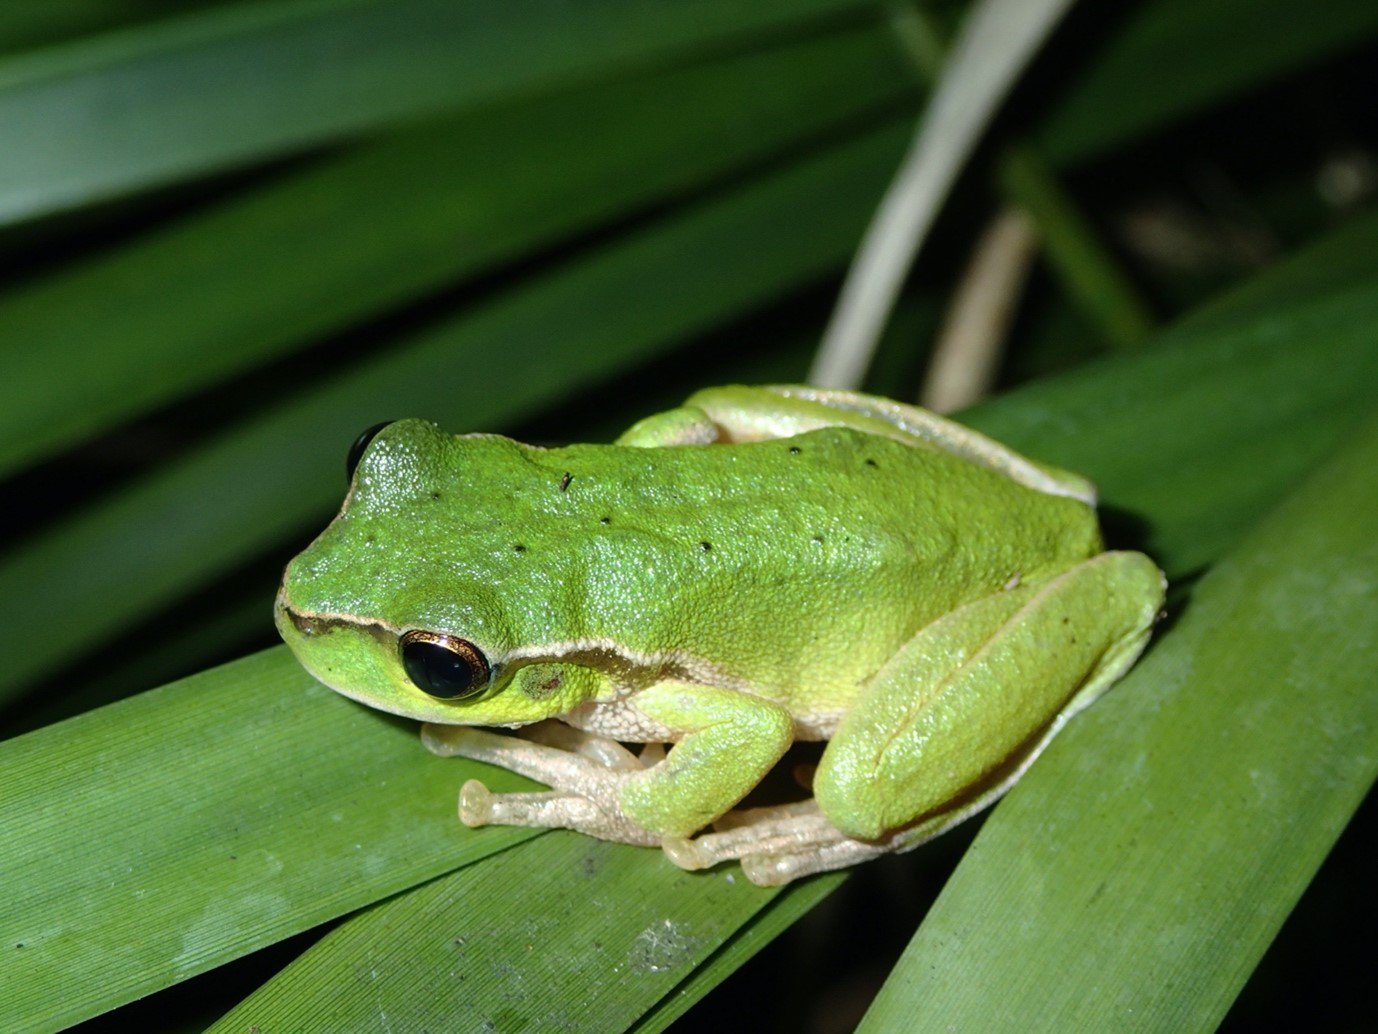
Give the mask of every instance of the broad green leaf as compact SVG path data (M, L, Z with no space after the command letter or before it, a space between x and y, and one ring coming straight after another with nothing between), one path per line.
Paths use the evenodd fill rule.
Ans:
M9 1026L12 1008L34 986L40 998L25 1000L31 1025L43 1029L181 978L381 898L401 907L455 864L494 874L515 849L484 855L519 838L495 829L469 836L451 817L458 762L430 759L407 727L311 693L279 650L0 747L0 935L40 929L43 952L6 945L0 962L0 1026ZM440 314L434 336L418 335L403 344L428 358L409 367L405 358L380 380L390 396L367 394L365 385L384 360L358 370L356 383L341 368L328 371L262 420L253 415L198 456L192 451L165 476L154 475L106 499L107 507L34 536L11 565L0 565L1 639L7 662L22 669L35 649L42 656L21 678L86 655L94 668L108 655L90 651L123 627L161 609L168 621L169 651L187 646L168 607L189 588L206 585L249 555L273 549L337 500L342 445L361 422L343 406L398 415L393 402L415 400L451 426L498 430L683 340L777 299L839 264L796 223L837 220L867 203L821 191L782 192L782 215L734 209L741 219L712 239L667 236L656 246L645 244L673 221L645 222L622 241L604 237L537 285L534 295L521 287L466 314ZM818 27L868 20L861 3L691 5L664 17L676 40L657 37L658 25L635 27L624 40L613 30L589 44L577 29L553 40L517 41L532 62L478 55L481 75L466 86L467 70L425 68L419 84L407 83L398 55L418 45L415 25L370 43L368 54L348 62L367 82L326 82L324 104L303 112L289 59L311 56L309 45L283 58L272 48L293 38L291 31L258 50L240 45L253 34L197 36L190 26L244 29L306 24L313 13L341 12L340 26L423 6L403 0L238 3L159 25L141 25L45 53L0 59L0 123L17 93L28 92L31 116L65 89L80 111L116 100L120 83L144 90L164 71L191 57L192 65L221 76L224 107L195 75L183 77L192 108L212 120L204 125L177 109L176 89L133 107L135 122L147 111L164 126L110 119L90 139L97 149L76 163L63 151L85 130L68 136L70 115L45 116L61 170L39 187L43 213L300 150L323 142L346 145L180 225L214 227L213 249L234 252L239 241L230 222L215 222L266 191L336 169L394 145L432 140L438 113L451 107L472 116L444 115L445 124L544 108L551 94L589 78L634 74L618 89L640 89L646 68L677 67L694 54L727 55L724 70L777 52L754 53L760 41L798 40L802 54ZM1370 219L1162 338L1163 353L1127 364L1109 363L987 405L971 414L972 421L1032 453L1093 473L1110 505L1110 531L1119 543L1145 544L1178 576L1209 565L1322 454L1349 435L1378 384L1371 330L1375 323L1375 223ZM636 182L599 182L592 165L575 164L588 177L583 194L571 189L527 242L520 239L518 203L507 223L480 220L462 227L476 228L489 251L473 258L424 252L427 226L415 228L422 247L408 252L404 220L377 226L381 237L314 281L316 292L254 324L229 293L258 300L263 281L227 277L222 319L240 319L238 346L265 350L223 357L224 341L196 337L193 352L243 370L274 351L357 324L418 294L666 198L674 202L728 174L739 178L720 198L739 197L735 185L752 183L741 170L769 154L778 171L807 151L814 136L846 133L851 87L818 79L806 107L820 109L815 129L779 98L747 96L763 125L761 149L680 93L675 118L706 131L667 165L622 166ZM1073 117L1053 105L1041 140L1059 163L1092 157L1272 76L1371 37L1377 21L1369 5L1343 0L1309 9L1298 22L1292 0L1200 4L1169 0L1127 7L1125 14L1083 6L1084 23L1109 28L1105 38L1086 38L1086 52L1068 55L1065 95ZM1265 857L1274 866L1256 880L1265 915L1226 915L1228 936L1182 948L1187 961L1203 961L1178 984L1206 1005L1191 1017L1177 1000L1149 1001L1168 1025L1205 1026L1198 1016L1217 1016L1290 903L1342 809L1322 798L1304 833ZM784 907L814 883L777 897L733 932L727 923L695 950L729 939L641 1020L646 1030L666 1022L787 917ZM1211 575L1178 624L1166 629L1148 665L1183 628L1193 637L1185 649L1229 676L1223 652L1213 653L1212 602L1227 595ZM668 985L594 989L599 1017L636 1015ZM55 0L30 18L50 38L62 35L63 9L85 10L98 25L107 0ZM651 11L652 4L602 2L587 8L595 36L627 11ZM521 847L539 874L559 864L558 837L542 837ZM335 205L344 193L328 186L273 213L267 206L258 211L270 219L299 215L306 204ZM1315 630L1308 657L1333 650L1345 658L1354 641L1336 642L1333 624ZM413 791L414 804L397 817L371 812L399 786ZM523 958L505 981L485 985L487 1001L522 991ZM348 838L349 829L320 829L317 804L376 840ZM370 950L396 954L414 925L369 942ZM1280 575L1290 554L1251 572L1248 591ZM315 975L337 973L330 946L307 954ZM111 262L140 254L163 230L109 252ZM136 308L116 302L87 323L102 328ZM1245 628L1240 639L1274 659L1282 648ZM330 265L343 239L331 238L329 255L306 255L313 275ZM140 0L142 15L207 6ZM487 12L514 23L517 16L487 0L457 13ZM544 61L542 47L573 45L568 63ZM1225 785L1250 804L1260 787L1240 779ZM258 845L287 844L273 872ZM1306 787L1283 786L1282 806L1297 807ZM1216 728L1231 750L1246 722ZM662 129L665 140L676 138L667 118L663 127L636 126L628 120L629 135ZM280 692L289 698L271 724L282 723L281 739L266 720ZM227 270L217 259L200 280L213 287ZM88 181L74 197L64 177L74 168ZM733 250L761 248L769 253L759 267ZM282 912L260 910L255 902L280 892ZM689 897L654 898L658 907L689 908ZM513 174L496 156L483 181ZM840 176L830 184L841 195L863 178ZM18 166L10 153L0 154L0 179ZM397 867L368 870L361 859L387 858ZM64 302L79 311L90 291L74 291ZM1339 772L1337 784L1353 795L1354 771ZM324 235L335 224L329 217L302 229ZM513 924L540 922L539 901ZM163 378L167 362L149 363L145 379ZM359 146L356 136L385 131L390 138ZM147 407L147 398L87 430ZM559 931L575 944L593 925ZM450 44L440 34L422 44L433 53ZM735 19L763 19L756 28L723 27ZM7 78L14 70L47 70L34 79ZM114 136L129 131L130 151L120 155ZM1158 949L1182 931L1156 929ZM826 122L824 107L837 102L836 132ZM531 18L512 35L553 24ZM743 145L717 165L715 148ZM187 273L175 260L163 266L161 276ZM575 272L586 259L599 267L585 279ZM187 305L183 325L196 329L196 307ZM551 1016L547 1001L530 998L537 1015ZM68 268L75 276L95 267L91 258ZM182 304L172 293L152 300L169 308ZM489 942L521 953L524 946L502 938ZM261 53L270 57L256 80L251 70ZM1221 854L1224 868L1254 860ZM0 53L5 25L24 17L0 15ZM627 186L629 201L601 196ZM1351 756L1371 760L1372 740ZM690 21L709 12L703 36ZM399 962L390 977L414 980ZM1371 494L1348 503L1373 510ZM630 272L641 261L655 281ZM504 133L475 138L501 146ZM652 852L625 852L651 865ZM759 291L745 282L766 271ZM640 243L612 261L621 243ZM309 834L317 851L307 854L301 840ZM185 390L165 383L163 399ZM354 218L352 203L334 216ZM705 90L705 104L724 97ZM522 138L538 147L539 131Z
M408 725L369 713L315 687L280 649L0 745L6 835L0 842L0 934L26 946L0 954L0 1005L7 1015L75 1018L123 1001L445 871L511 840L511 831L465 832L452 818L454 788L467 766L425 756ZM1010 413L1011 443L1053 454L1078 453L1087 473L1141 499L1162 560L1172 571L1213 559L1229 541L1223 518L1199 544L1193 530L1216 498L1241 528L1265 490L1278 491L1352 424L1360 397L1373 395L1373 368L1356 359L1358 328L1368 326L1374 290L1357 260L1324 277L1325 258L1337 250L1374 247L1378 224L1371 221L1274 273L1263 286L1199 319L1161 352L1101 364L1093 370L991 403L979 416L987 429ZM1221 446L1225 412L1252 420L1256 436L1296 442L1278 463L1261 465L1250 449ZM1268 421L1249 407L1260 390L1284 400ZM1327 378L1303 376L1308 367L1326 366L1354 391L1336 394ZM1137 699L1127 685L1068 730L1087 726L1108 703ZM1309 282L1318 303L1299 305L1289 283ZM1163 411L1191 433L1170 434L1150 421ZM1197 481L1188 472L1209 459L1215 477ZM1119 422L1153 429L1137 438L1118 430ZM1259 367L1248 378L1229 378L1243 361ZM1246 479L1254 485L1243 506L1235 484ZM1314 411L1298 401L1311 392L1319 401Z
M454 816L456 790L469 766L430 756L420 746L413 723L397 722L348 702L307 677L284 647L279 647L0 745L0 987L0 1016L6 1029L54 1029L88 1017L489 854L531 835L528 831L496 830L482 837L467 836ZM504 773L493 773L493 781L529 786Z
M25 50L117 27L130 25L231 0L143 0L133 5L127 0L44 0L33 4L7 4L0 7L0 54Z
M837 33L645 77L497 107L435 123L334 158L0 296L0 340L10 353L0 391L0 474L32 462L88 433L232 376L289 348L336 332L553 241L712 180L915 96L897 52L885 35L873 28Z
M732 870L693 874L676 870L660 852L614 845L562 830L514 848L374 908L342 924L210 1029L225 1034L251 1029L396 1030L549 1030L597 1032L622 1030L699 967L720 943L774 898L778 890L755 887Z
M1149 0L1131 5L1082 5L1068 32L1085 54L1066 53L1067 80L1037 123L1034 142L1042 156L1058 166L1088 160L1310 63L1349 49L1378 35L1378 6L1367 0L1328 0L1317 5L1286 0ZM1108 28L1104 38L1081 30L1093 29L1098 20Z
M1372 706L1373 671L1378 664L1378 544L1370 517L1378 511L1378 423L1377 418L1270 515L1193 589L1183 615L1120 687L1071 725L984 826L865 1018L862 1030L1027 1030L1031 1017L1050 1030L1209 1030L1220 1020L1378 773L1378 714Z
M348 919L211 1028L229 1033L255 1026L267 1030L314 1026L337 1030L361 1030L383 1015L394 1029L482 1029L483 1025L597 1031L625 1029L641 1017L637 1030L661 1030L842 882L846 874L832 873L782 889L753 887L732 869L693 875L672 868L659 852L619 847L562 831L499 853Z
M25 542L0 562L0 599L17 606L0 624L1 698L32 677L254 554L271 548L337 506L342 492L341 455L361 428L403 414L428 417L456 430L497 428L595 380L660 352L829 272L844 258L904 138L904 126L876 131L619 239L480 308L468 310L405 344L249 419L200 450L131 486L96 507ZM64 627L63 637L42 636L42 628Z
M639 0L602 0L575 8L549 0L515 6L491 0L460 5L436 0L265 0L225 4L0 60L0 135L12 143L0 165L0 222L29 217L352 135L451 108L481 104L724 44L783 33L825 17L868 15L875 7L863 0L773 0L747 5L711 0L669 8ZM1051 157L1081 158L1290 67L1335 51L1378 29L1378 18L1364 0L1336 0L1297 18L1292 0L1239 0L1209 4L1158 0L1138 6L1089 61L1042 134ZM121 17L78 5L68 17L59 10L32 22L34 37L60 35L62 25L99 27ZM1170 66L1171 76L1146 74ZM333 73L347 63L349 76Z
M673 993L662 1000L630 1029L640 1034L663 1030L686 1012L689 1008L842 884L848 878L845 871L822 874L787 886L753 917L718 951L690 975Z
M0 223L12 222L375 130L382 126L550 88L569 81L677 58L685 53L788 28L839 11L870 8L860 0L767 0L747 5L720 0L668 6L643 0L604 0L576 5L550 0L514 4L491 0L262 0L227 5L0 60L0 138L7 142L0 160Z

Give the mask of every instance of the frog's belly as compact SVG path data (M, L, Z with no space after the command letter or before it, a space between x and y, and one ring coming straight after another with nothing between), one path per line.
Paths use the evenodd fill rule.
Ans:
M604 701L585 701L559 717L564 723L586 732L626 742L670 742L678 738L669 728L649 718L633 705L629 698Z

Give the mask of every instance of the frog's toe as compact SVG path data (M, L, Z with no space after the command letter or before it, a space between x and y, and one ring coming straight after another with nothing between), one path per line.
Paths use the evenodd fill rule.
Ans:
M792 805L729 812L715 823L715 831L692 838L664 838L661 846L672 862L682 868L694 870L708 868L725 861L782 856L800 853L817 845L834 841L842 836L810 801Z
M889 852L892 847L842 838L799 850L751 854L741 858L742 871L752 883L763 886L773 886L785 884L801 877L851 866Z
M495 796L480 780L472 779L464 783L460 790L458 811L459 817L464 824L472 828L480 827L491 823Z
M825 817L813 800L791 804L729 812L715 823L715 831L693 839L667 838L661 845L672 862L684 869L704 869L728 860L739 860L744 874L751 882L765 886L781 885L810 874L846 867L909 845L892 836L873 843L848 838Z
M801 857L800 855L751 855L741 859L741 869L748 880L757 886L776 886L786 884L799 875L792 870L792 863Z
M714 862L709 860L699 848L695 840L684 837L667 837L661 840L662 851L672 863L682 869L693 871L710 867Z
M431 752L448 757L463 757L501 767L566 793L593 797L605 792L632 771L640 771L639 762L629 751L625 762L615 757L596 760L579 753L512 735L495 733L481 728L427 724L422 729L423 741Z
M554 791L492 793L479 780L470 780L461 788L459 806L460 820L472 827L487 825L502 825L538 828L572 828L587 832L600 828L600 812L592 802L581 796Z
M615 810L609 810L583 795L558 791L494 793L478 780L470 780L461 787L459 802L459 817L467 826L502 825L545 829L568 828L602 839L645 846L655 846L660 843L660 836L637 825Z

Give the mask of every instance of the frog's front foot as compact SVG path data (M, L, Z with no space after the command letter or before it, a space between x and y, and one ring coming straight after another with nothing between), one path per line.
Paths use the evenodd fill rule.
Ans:
M696 870L737 859L749 881L762 886L780 885L810 874L846 867L897 849L894 836L873 843L849 838L829 822L812 799L788 805L739 810L727 813L715 825L715 831L692 838L665 838L661 845L667 857L682 868Z
M545 722L522 729L520 735L503 735L472 727L425 724L422 729L422 741L431 752L444 756L461 756L506 768L553 788L544 792L493 793L479 779L468 780L459 791L459 818L471 828L491 824L549 828L570 828L602 839L653 847L661 842L660 834L647 830L623 813L618 797L625 780L660 760L664 753L651 747L639 757L612 740L584 733L557 722Z

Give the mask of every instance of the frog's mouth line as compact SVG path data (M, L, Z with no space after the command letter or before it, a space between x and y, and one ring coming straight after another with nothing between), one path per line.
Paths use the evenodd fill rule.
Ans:
M526 665L548 663L584 666L612 673L624 695L667 678L750 691L744 682L697 656L681 650L647 653L630 650L613 639L585 638L536 644L512 652L504 657L489 655L494 685L500 681L499 673L506 675ZM279 627L286 621L303 640L313 640L335 631L364 632L391 650L398 649L402 631L384 622L370 621L335 613L315 613L299 611L286 601L286 593L280 590L276 603ZM338 691L376 707L383 707L370 697L352 695L348 690L335 686ZM330 681L317 675L319 680L333 685Z

